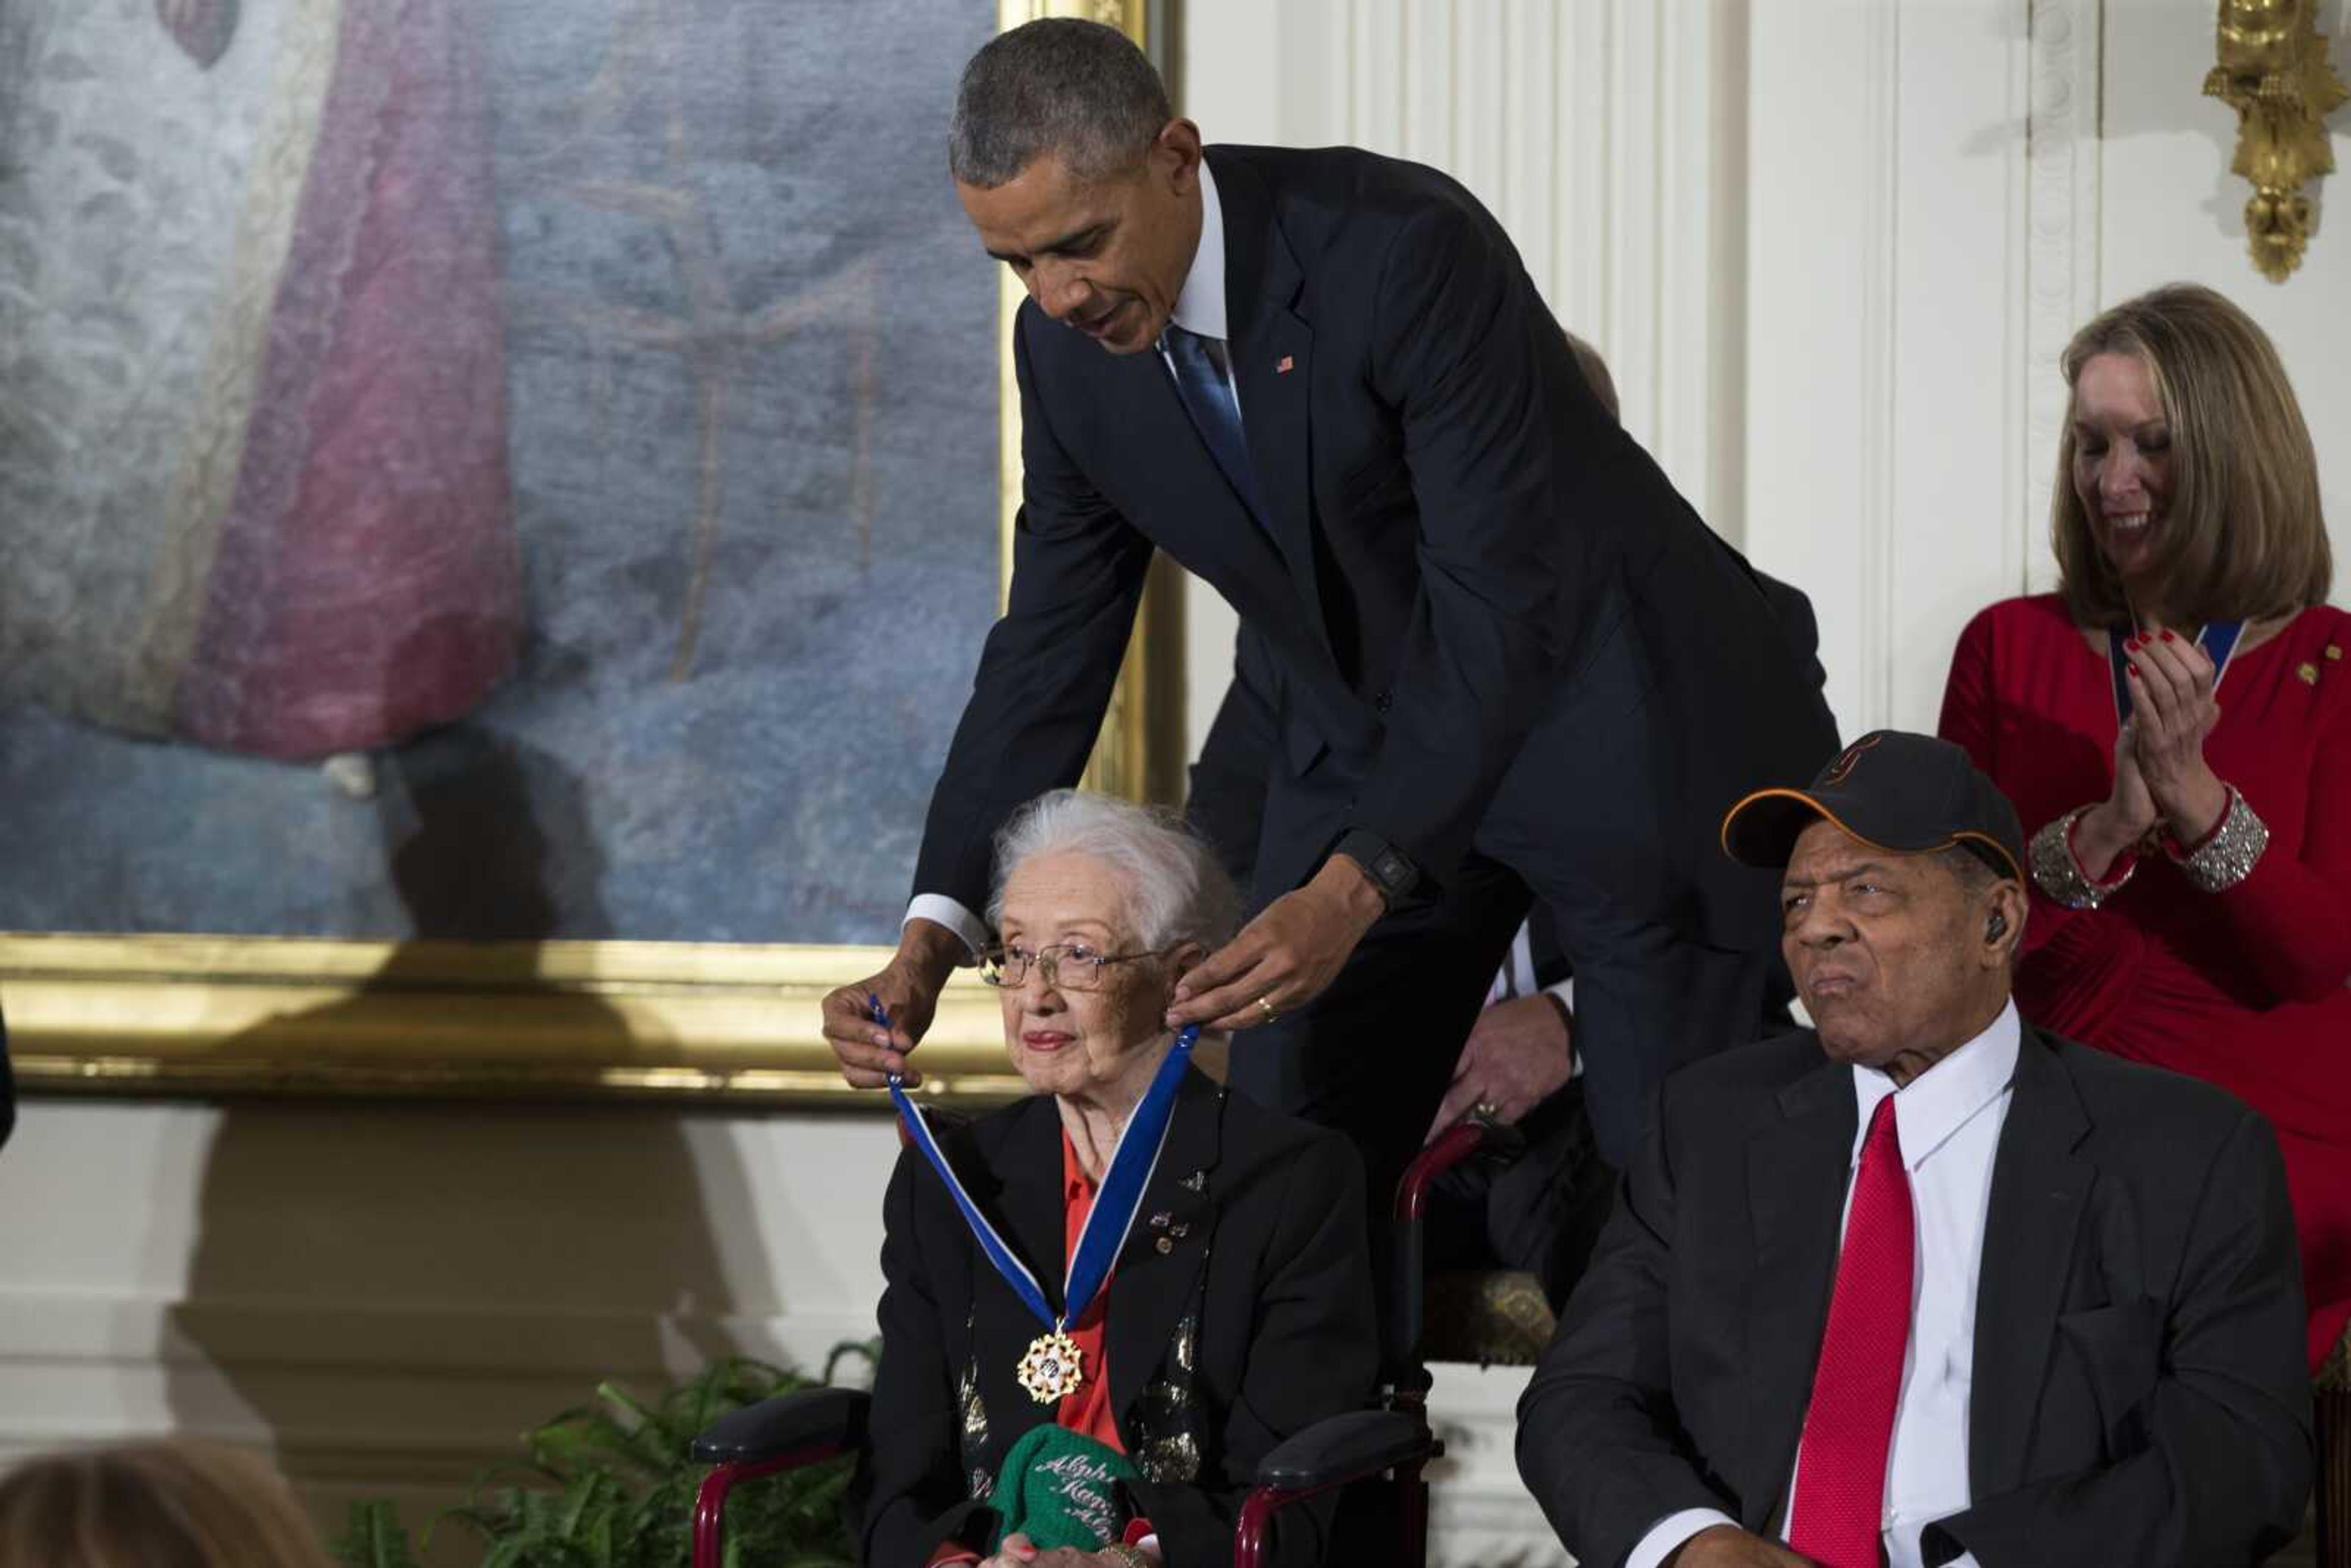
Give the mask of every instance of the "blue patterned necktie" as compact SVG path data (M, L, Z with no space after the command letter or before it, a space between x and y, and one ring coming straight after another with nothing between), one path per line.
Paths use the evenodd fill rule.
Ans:
M1216 462L1261 528L1270 528L1256 484L1235 393L1208 345L1214 340L1170 323L1163 340L1175 371L1179 397Z

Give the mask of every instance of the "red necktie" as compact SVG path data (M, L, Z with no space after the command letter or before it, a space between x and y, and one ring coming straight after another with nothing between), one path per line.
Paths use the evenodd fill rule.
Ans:
M1825 1332L1799 1452L1791 1546L1829 1568L1876 1568L1881 1562L1881 1523L1889 1450L1911 1318L1916 1228L1910 1189L1902 1160L1893 1094L1880 1101L1870 1124L1853 1192Z

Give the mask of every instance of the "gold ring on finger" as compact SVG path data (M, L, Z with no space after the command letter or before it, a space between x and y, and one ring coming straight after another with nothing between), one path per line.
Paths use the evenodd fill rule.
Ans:
M1255 1004L1261 1015L1263 1023L1270 1024L1277 1022L1280 1016L1280 1012L1271 1005L1268 997L1262 995L1255 1000Z

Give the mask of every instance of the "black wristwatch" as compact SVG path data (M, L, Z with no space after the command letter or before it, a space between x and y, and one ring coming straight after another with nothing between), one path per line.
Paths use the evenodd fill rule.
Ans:
M1340 837L1332 852L1347 855L1363 867L1391 910L1417 883L1421 874L1411 860L1393 844L1368 830L1353 829Z

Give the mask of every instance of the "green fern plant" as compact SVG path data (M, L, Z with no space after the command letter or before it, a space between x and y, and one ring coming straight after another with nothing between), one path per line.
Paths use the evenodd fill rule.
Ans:
M598 1386L596 1403L567 1410L523 1437L529 1462L486 1472L473 1487L465 1502L436 1517L426 1537L453 1520L478 1536L484 1548L479 1568L688 1568L693 1498L706 1469L690 1458L691 1439L726 1412L813 1385L810 1380L763 1362L737 1358L719 1361L649 1405L608 1382ZM857 1553L841 1509L853 1462L847 1457L745 1484L728 1500L726 1568L854 1568ZM373 1500L353 1504L345 1531L329 1544L344 1568L419 1568L416 1544L392 1503ZM831 1383L843 1359L872 1360L879 1347L867 1343L839 1345L827 1359L822 1382Z

